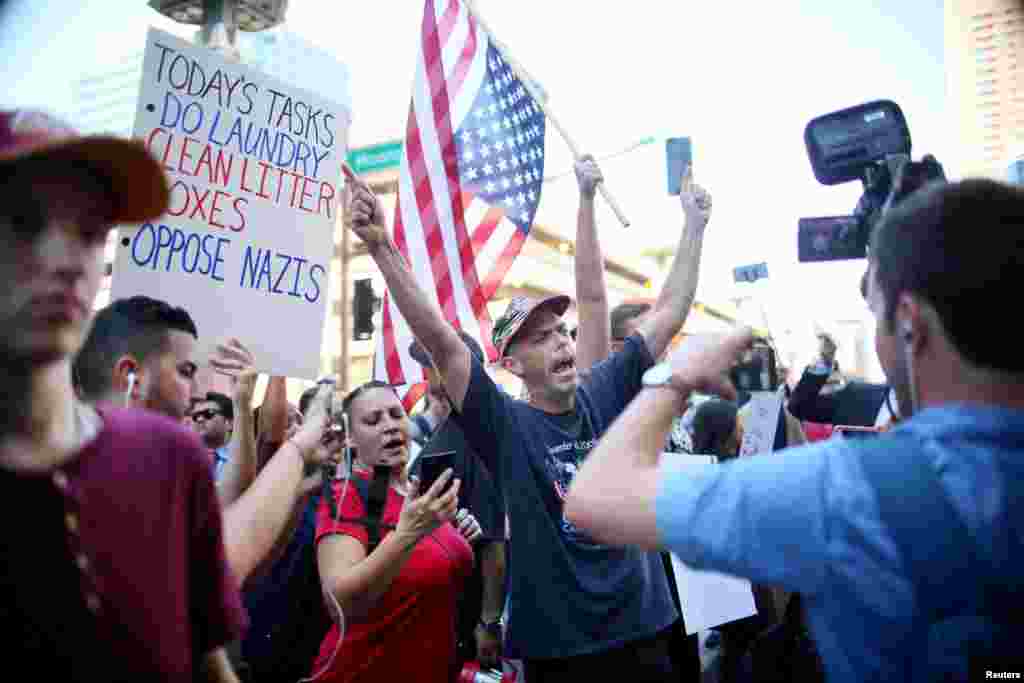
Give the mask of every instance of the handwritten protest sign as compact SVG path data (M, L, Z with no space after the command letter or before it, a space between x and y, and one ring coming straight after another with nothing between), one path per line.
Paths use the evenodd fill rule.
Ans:
M148 34L134 134L165 167L172 193L168 213L150 223L121 229L113 272L112 299L142 294L184 307L196 321L203 353L228 335L241 339L253 352L260 371L310 379L318 374L339 200L340 168L345 155L349 113L342 107L244 66L227 62L218 55L152 28Z
M753 615L757 613L752 591L751 583L747 580L716 572L696 570L688 566L672 553L671 558L678 594L688 635ZM689 468L717 467L716 457L706 455L663 454L663 460L671 459L673 466L680 462Z

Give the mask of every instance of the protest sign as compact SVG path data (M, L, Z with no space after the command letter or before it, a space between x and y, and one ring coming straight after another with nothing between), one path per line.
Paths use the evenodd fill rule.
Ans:
M686 629L688 635L757 614L751 584L748 580L716 572L692 569L671 552L672 565ZM708 455L663 454L663 462L670 460L674 465L681 463L690 468L716 467L716 457Z
M112 299L142 294L186 308L196 322L204 355L227 336L237 337L253 352L258 369L268 373L311 379L317 377L328 301L328 286L339 207L341 164L345 157L349 113L340 105L267 76L244 65L227 62L217 54L152 28L148 34L134 133L165 168L171 189L169 213L149 223L121 228L113 271Z

